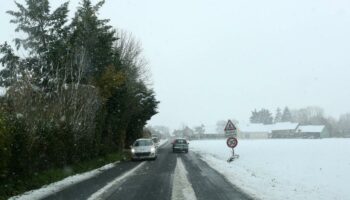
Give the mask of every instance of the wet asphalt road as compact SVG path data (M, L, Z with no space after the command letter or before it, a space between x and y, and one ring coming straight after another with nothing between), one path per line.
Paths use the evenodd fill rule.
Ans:
M241 200L252 199L230 183L220 174L214 170L201 160L197 154L191 152L187 153L172 153L170 144L166 144L159 148L157 160L153 161L127 162L123 162L93 178L87 180L74 185L44 199L49 200L91 199L92 195L99 191L112 181L126 173L135 167L139 166L136 171L118 182L108 189L96 199L102 199L115 200L113 199L128 200L138 199L147 200L172 200L172 191L174 179L174 173L177 161L177 157L181 159L187 172L187 181L191 184L197 200Z

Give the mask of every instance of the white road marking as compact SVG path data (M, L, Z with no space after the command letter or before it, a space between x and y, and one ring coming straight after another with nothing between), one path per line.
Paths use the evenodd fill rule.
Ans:
M177 158L176 168L175 169L173 185L172 192L172 200L196 200L197 198L196 199L195 193L191 184L187 178L187 172L181 159L182 158Z
M146 163L147 162L142 162L142 163L138 165L132 169L123 174L107 184L107 185L96 192L89 197L88 200L101 200L107 198L115 189L115 187L128 177L134 173Z

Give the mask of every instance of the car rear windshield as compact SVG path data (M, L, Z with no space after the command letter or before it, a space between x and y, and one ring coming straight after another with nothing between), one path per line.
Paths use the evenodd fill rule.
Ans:
M151 146L152 144L151 140L139 140L135 142L134 145L135 146Z
M187 143L186 140L182 139L178 139L174 142L176 143L183 144Z

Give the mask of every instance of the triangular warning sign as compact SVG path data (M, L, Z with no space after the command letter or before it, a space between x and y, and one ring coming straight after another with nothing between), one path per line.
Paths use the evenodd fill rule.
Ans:
M225 127L224 131L227 131L225 132L230 131L235 131L236 129L235 125L233 124L231 120L228 120L228 121Z

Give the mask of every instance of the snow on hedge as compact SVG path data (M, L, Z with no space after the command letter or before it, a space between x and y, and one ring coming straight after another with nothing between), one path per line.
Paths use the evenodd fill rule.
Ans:
M6 89L4 87L0 87L0 97L4 96L6 93Z
M230 150L226 145L225 140L213 140L191 141L190 150L199 153L208 164L221 173L229 180L236 185L249 194L258 199L267 199L271 200L284 199L322 200L335 199L345 199L350 197L350 139L268 139L266 140L240 140L235 150L240 156L240 158L230 163L226 161L231 154Z
M52 183L48 185L43 186L42 188L26 192L23 194L16 196L10 198L9 200L28 200L41 199L58 192L66 188L83 181L91 178L98 175L107 170L112 168L117 164L120 162L118 160L117 162L108 164L96 169L83 173L70 176L60 181Z

